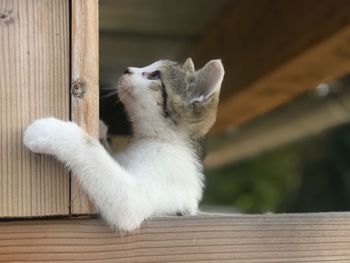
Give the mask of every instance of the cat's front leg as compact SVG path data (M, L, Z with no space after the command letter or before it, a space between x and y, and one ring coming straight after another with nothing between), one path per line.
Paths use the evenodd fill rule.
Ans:
M134 178L110 156L97 140L91 137L75 124L71 122L67 122L52 118L45 118L33 122L26 130L24 136L24 144L33 152L53 155L65 164L71 171L87 194L110 225L121 230L127 231L131 231L139 227L143 220L152 214L152 208L148 208L150 203L147 199L148 193L145 193Z
M83 139L85 133L75 123L59 120L55 118L44 118L35 121L26 129L23 140L26 147L32 151L38 153L54 155L58 157L62 154L66 154L72 151L75 147L79 145Z

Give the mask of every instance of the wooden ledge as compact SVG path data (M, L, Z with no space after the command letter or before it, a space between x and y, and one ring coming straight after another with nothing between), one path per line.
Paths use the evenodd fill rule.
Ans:
M0 262L36 262L40 261L81 262L217 262L243 262L247 263L264 262L350 262L350 213L318 213L312 214L254 215L217 215L190 217L178 217L158 218L145 223L137 233L120 235L113 232L98 219L47 220L0 222Z

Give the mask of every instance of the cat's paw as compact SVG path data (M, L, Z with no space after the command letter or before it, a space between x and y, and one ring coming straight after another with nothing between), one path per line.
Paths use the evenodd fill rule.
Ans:
M34 121L31 125L30 124L27 128L24 133L23 141L25 146L32 151L36 153L50 154L54 154L56 146L60 143L61 132L64 132L64 126L68 124L63 121L53 118L45 118Z

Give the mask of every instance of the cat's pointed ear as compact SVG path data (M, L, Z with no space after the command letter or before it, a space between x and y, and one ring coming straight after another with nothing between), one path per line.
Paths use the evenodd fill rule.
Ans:
M191 58L187 58L183 65L183 69L186 71L193 73L195 73L195 69L194 64Z
M192 93L192 97L191 101L193 102L195 101L199 102L203 101L207 99L216 92L220 91L221 86L224 75L224 68L222 63L220 59L212 60L207 63L204 67L196 72L196 84Z

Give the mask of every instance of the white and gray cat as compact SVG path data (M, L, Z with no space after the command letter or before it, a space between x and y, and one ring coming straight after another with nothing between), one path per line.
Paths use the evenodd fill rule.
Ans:
M112 156L102 147L98 140L91 137L74 123L51 118L38 119L26 129L24 136L24 144L33 152L52 155L65 164L72 172L103 217L111 226L123 231L131 231L139 228L142 222L149 217L181 213L185 215L195 215L202 196L203 181L202 164L197 151L197 144L207 133L215 121L220 89L224 74L224 69L220 60L209 61L202 69L195 71L194 64L190 58L183 64L162 60L143 68L129 67L118 81L118 94L125 107L133 126L134 137L131 143L124 151Z

